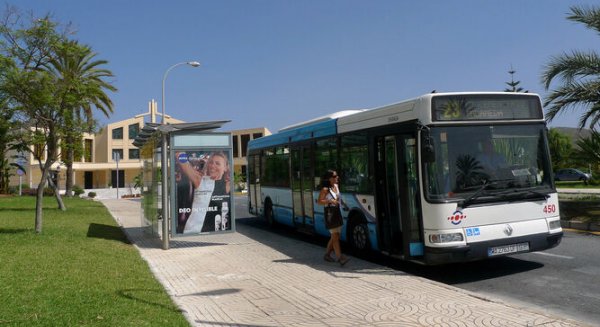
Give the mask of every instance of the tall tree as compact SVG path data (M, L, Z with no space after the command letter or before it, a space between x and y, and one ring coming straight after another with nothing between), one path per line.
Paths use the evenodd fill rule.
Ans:
M0 95L0 193L8 193L9 189L10 177L15 175L17 169L26 170L16 162L18 158L17 154L25 153L27 149L22 143L18 142L21 132L19 128L18 129L19 122L13 119L15 113L14 109L8 104L8 100L5 95ZM2 69L2 73L7 70Z
M514 78L514 74L516 73L511 64L511 69L507 72L509 73L511 77L511 81L506 83L508 86L508 88L505 88L504 92L521 92L528 93L528 91L524 91L524 89L523 88L519 86L520 82L521 81L515 81Z
M592 130L590 135L588 137L579 139L576 143L578 148L575 152L575 158L579 163L580 166L586 167L588 164L593 165L595 171L597 170L600 163L600 132Z
M579 120L579 128L584 128L588 123L590 128L594 129L600 121L600 55L592 51L574 51L553 57L543 70L542 79L547 91L554 80L558 80L561 84L551 91L544 102L547 109L547 120L551 121L559 114L571 109L585 109ZM600 33L600 8L574 6L570 8L571 14L567 19L584 24L588 28Z
M551 156L552 166L553 164L554 169L558 169L567 167L572 153L572 146L571 141L568 135L562 133L555 129L550 129L548 136L549 140L549 148Z
M12 8L8 7L0 24L0 51L8 60L5 65L4 78L0 86L0 93L6 95L14 109L15 117L22 125L23 137L19 143L26 145L37 144L42 151L33 151L41 170L41 178L38 185L36 203L35 229L38 234L42 232L42 215L43 193L46 183L55 189L55 196L60 209L65 210L64 204L50 177L50 171L57 158L59 141L62 137L64 119L60 110L59 87L54 76L43 69L50 61L60 43L66 36L57 32L58 24L52 21L48 15L42 18L31 17L25 21L20 13Z
M94 127L93 108L97 109L108 117L113 111L113 104L106 91L117 91L106 79L114 76L110 70L100 67L108 63L106 60L95 60L96 55L89 46L79 44L78 41L63 41L58 47L56 54L48 63L47 68L56 78L61 87L61 110L63 114L65 125L64 137L62 149L66 151L61 158L67 167L65 195L71 196L73 184L73 165L75 153L82 153L82 136L84 132L92 132Z

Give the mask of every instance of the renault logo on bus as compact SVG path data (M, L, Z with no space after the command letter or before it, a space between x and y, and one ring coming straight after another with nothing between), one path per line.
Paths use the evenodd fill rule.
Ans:
M456 225L460 224L463 219L466 219L467 216L461 211L460 210L456 210L452 215L448 217L448 219L452 224Z
M508 224L507 224L504 229L504 233L508 236L511 236L513 232L513 228Z

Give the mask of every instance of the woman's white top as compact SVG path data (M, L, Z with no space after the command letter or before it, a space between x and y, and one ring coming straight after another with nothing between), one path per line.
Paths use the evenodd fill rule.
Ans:
M184 233L197 233L201 232L214 188L215 186L215 180L211 179L210 176L202 176L199 187L194 190L194 195L192 205L192 211L184 227Z
M329 187L329 191L325 198L328 202L332 200L337 200L339 199L340 195L339 193L339 189L337 184L335 184L331 187ZM336 205L327 204L327 206L333 206L335 207ZM338 201L338 205L339 205L339 201ZM335 188L335 192L334 190Z

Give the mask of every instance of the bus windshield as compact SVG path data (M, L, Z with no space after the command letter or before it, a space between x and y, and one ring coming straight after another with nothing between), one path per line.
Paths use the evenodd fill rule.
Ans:
M527 199L543 196L552 191L550 162L545 141L545 129L543 124L523 124L521 125L489 125L438 127L432 127L430 132L435 150L435 161L425 163L425 187L427 199L434 202L442 201L463 200L485 202Z

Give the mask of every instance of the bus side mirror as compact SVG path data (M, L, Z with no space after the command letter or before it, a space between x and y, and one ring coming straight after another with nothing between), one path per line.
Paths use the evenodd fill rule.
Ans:
M428 132L425 132L421 135L423 135L422 140L422 145L421 149L422 157L423 162L428 163L436 162L435 161L435 156L434 139L430 136Z

